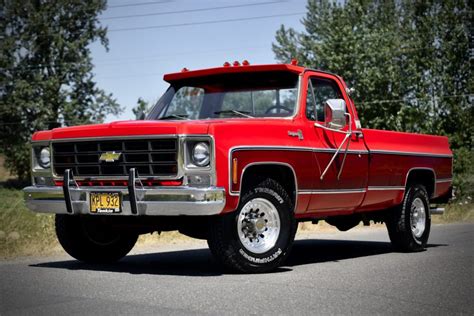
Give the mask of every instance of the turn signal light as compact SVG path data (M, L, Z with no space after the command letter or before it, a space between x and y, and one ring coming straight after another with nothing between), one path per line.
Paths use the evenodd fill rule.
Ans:
M237 158L233 158L232 171L232 180L233 184L237 184L238 180L238 162Z

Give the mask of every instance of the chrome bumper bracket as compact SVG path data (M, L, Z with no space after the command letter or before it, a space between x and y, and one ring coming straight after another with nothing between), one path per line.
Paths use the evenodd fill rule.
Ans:
M71 169L67 169L64 171L63 182L63 191L66 207L67 212L73 215L72 198L71 200L70 189L70 182L73 181L77 188L78 186L73 177L73 173Z
M128 185L130 205L131 211L132 214L136 215L138 214L137 205L136 192L135 188L136 176L135 172L136 174L135 168L130 168L129 173Z

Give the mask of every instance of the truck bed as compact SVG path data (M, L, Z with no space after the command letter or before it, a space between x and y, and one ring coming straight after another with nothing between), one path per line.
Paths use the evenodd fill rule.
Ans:
M359 211L363 211L381 208L394 204L401 203L406 185L410 176L417 172L423 174L424 178L432 177L433 186L428 188L431 199L447 194L450 189L452 181L452 155L447 137L370 129L363 129L364 139L370 155L368 187L366 196Z

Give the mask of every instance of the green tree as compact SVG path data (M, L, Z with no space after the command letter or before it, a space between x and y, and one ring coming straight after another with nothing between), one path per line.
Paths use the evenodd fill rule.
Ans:
M30 168L28 142L33 132L65 125L72 125L95 122L102 122L108 114L117 115L122 110L113 97L96 86L92 72L93 67L89 45L98 40L107 49L108 43L106 29L99 24L98 16L106 7L106 0L81 1L77 0L0 0L0 24L2 35L0 50L0 65L1 69L0 86L0 152L5 156L7 169L23 178L27 177Z
M307 7L308 12L303 21L306 30L300 33L282 26L277 32L273 50L278 60L286 62L295 57L305 66L322 69L341 74L349 85L355 88L354 99L358 106L364 125L375 128L444 133L452 136L456 147L467 145L472 146L473 124L466 125L472 117L472 105L467 97L472 90L473 81L471 75L469 42L472 10L466 1L459 0L439 1L348 1L344 4L326 0L309 0ZM460 125L464 127L462 131L457 130ZM426 120L420 120L424 115Z
M134 114L136 119L138 120L142 120L148 114L149 108L149 103L141 98L140 97L137 101L137 105L132 109L133 114Z
M287 62L296 57L304 66L323 69L342 75L349 86L356 88L353 95L363 126L375 128L448 135L455 154L455 171L458 175L471 172L466 161L473 163L474 136L474 108L471 103L474 85L472 75L472 50L470 44L472 25L472 0L385 1L351 0L345 2L322 0L308 0L307 13L303 21L304 31L300 32L283 26L277 31L273 50L278 60ZM455 180L460 183L460 176Z

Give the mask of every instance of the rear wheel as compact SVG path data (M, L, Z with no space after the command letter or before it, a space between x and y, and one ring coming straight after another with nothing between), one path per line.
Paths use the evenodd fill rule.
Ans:
M429 198L425 187L421 185L413 185L408 188L405 194L403 202L401 206L391 211L387 218L386 224L391 242L397 250L406 251L419 251L425 248L429 237L431 221L429 206Z
M282 186L272 179L267 179L245 194L242 198L237 211L216 218L211 227L208 242L211 251L217 260L232 270L241 272L254 273L271 271L281 265L288 255L294 239L296 227L291 200Z
M135 244L139 234L116 230L105 222L104 218L93 216L75 216L58 214L55 221L56 227L56 232L59 242L67 253L78 260L89 263L108 263L117 261L128 254Z

